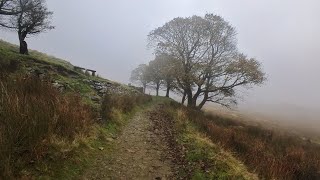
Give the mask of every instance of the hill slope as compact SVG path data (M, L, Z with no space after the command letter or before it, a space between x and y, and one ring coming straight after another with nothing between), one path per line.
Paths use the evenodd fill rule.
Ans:
M83 71L77 69L69 62L35 51L30 51L30 55L19 55L17 46L0 40L0 148L0 179L15 179L19 178L30 179L36 177L67 178L79 173L90 161L87 157L95 156L95 149L106 143L105 139L115 135L125 123L125 119L129 118L130 114L141 104L147 102L150 98L142 94L134 88L99 77L89 75Z
M140 93L135 89L122 84L105 79L100 77L92 76L89 74L75 68L76 67L67 61L32 50L30 51L30 55L20 55L17 46L4 41L0 40L0 68L6 69L11 68L17 73L24 74L30 74L38 76L41 78L49 78L53 85L62 91L67 92L76 92L80 94L88 103L94 103L100 100L103 95L107 93L128 94L133 93L135 94Z
M257 179L256 175L249 172L246 166L229 152L209 139L189 118L187 112L179 105L171 100L164 98L157 98L144 95L134 88L105 79L89 75L66 61L31 50L29 56L19 54L17 46L0 40L0 82L2 91L0 105L0 144L4 150L0 151L0 161L5 163L0 164L0 179L20 178L25 179L54 179L129 178L141 178L206 179ZM81 96L81 101L76 97Z

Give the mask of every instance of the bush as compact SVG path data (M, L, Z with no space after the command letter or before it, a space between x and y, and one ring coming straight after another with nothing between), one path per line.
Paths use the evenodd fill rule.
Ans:
M86 105L81 102L81 98L76 95L70 95L66 96L62 95L49 83L40 81L38 78L32 77L7 78L4 80L0 80L0 157L0 177L11 177L17 174L17 162L22 163L27 163L31 161L39 160L45 156L47 152L46 147L49 146L51 137L57 137L66 140L71 141L79 134L83 134L87 132L92 122L93 116L91 109Z

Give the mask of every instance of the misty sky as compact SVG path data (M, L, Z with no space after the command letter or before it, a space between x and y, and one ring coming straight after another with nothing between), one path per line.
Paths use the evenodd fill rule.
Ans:
M146 49L147 35L153 29L178 16L204 15L206 13L214 13L223 17L237 29L238 35L238 48L244 53L261 61L268 76L268 82L262 87L253 89L244 94L244 104L251 106L258 104L292 104L320 110L320 86L319 82L320 74L320 19L320 0L209 0L92 0L88 1L70 0L65 1L47 0L48 8L54 12L53 23L56 29L44 34L27 39L29 47L67 60L76 65L96 69L100 75L106 78L128 84L130 73L138 64L147 62L153 58L152 51ZM0 38L14 43L18 43L17 34L1 31Z

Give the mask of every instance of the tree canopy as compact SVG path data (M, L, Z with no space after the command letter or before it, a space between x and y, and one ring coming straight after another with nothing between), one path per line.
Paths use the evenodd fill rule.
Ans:
M0 15L15 15L19 13L21 12L19 11L18 11L16 6L18 2L18 0L0 0Z
M138 84L143 86L143 91L145 94L146 87L149 82L149 78L147 74L147 71L148 65L144 64L140 64L137 68L134 69L131 73L130 81Z
M34 35L47 31L45 30L50 30L54 28L51 24L50 19L53 13L46 8L45 0L2 0L2 11L9 11L14 13L9 16L2 17L0 20L0 26L9 29L16 31L18 34L20 45L20 54L28 54L27 44L24 39L29 35Z
M154 48L156 56L167 56L172 61L171 65L174 70L173 78L177 87L184 92L187 98L188 106L196 108L202 108L206 102L212 102L220 104L224 106L230 106L237 103L236 94L237 87L249 88L253 86L262 84L266 79L260 63L253 58L249 58L245 55L239 52L237 48L236 32L234 27L233 27L221 17L213 14L207 14L203 17L195 16L184 18L179 17L170 21L150 32L148 36L150 45Z

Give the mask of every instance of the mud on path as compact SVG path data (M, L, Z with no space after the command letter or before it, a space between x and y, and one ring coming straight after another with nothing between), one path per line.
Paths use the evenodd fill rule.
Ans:
M169 148L160 136L161 136L148 115L152 108L143 112L139 112L130 120L120 136L114 140L114 148L111 155L98 157L93 166L89 168L82 179L149 179L172 179L174 173L172 161L166 156L169 152Z

